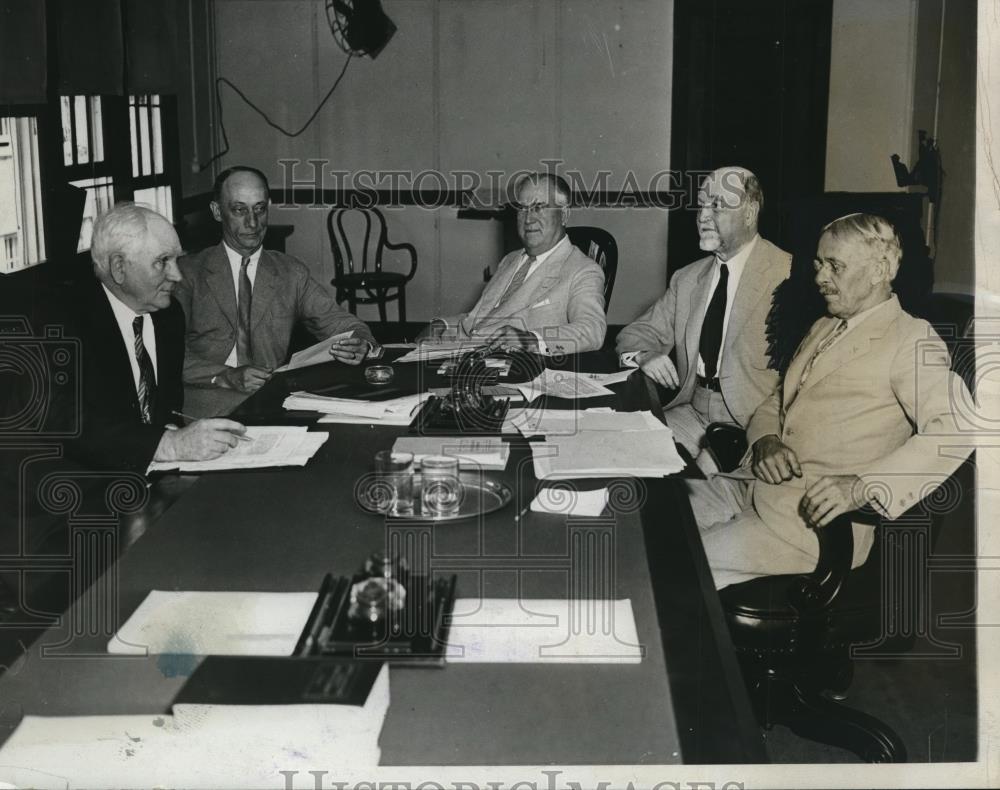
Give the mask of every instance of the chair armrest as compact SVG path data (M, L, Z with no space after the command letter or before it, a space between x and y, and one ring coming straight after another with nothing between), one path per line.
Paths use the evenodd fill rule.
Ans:
M748 448L745 430L737 425L729 423L710 423L706 429L706 440L707 448L720 472L730 472L738 467Z
M808 574L795 577L790 585L787 593L789 604L799 613L805 615L816 614L828 608L837 597L851 569L854 548L852 519L858 515L856 511L839 516L825 527L816 530L819 543L819 556L815 570Z
M411 262L410 270L406 277L407 282L414 277L417 266L417 254L415 248L412 244L406 242L398 243L391 243L385 238L384 245L387 249L394 250L404 250L408 252L410 256Z

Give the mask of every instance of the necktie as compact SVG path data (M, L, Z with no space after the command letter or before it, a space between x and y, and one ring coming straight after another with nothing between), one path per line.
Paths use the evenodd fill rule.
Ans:
M498 309L504 305L514 295L524 282L532 265L536 262L535 256L529 256L526 260L515 273L503 294L494 309Z
M720 263L720 271L718 283L706 310L699 340L699 353L704 364L705 372L705 377L710 379L716 377L718 370L718 363L723 337L723 328L727 301L728 269L726 263Z
M152 423L153 402L155 398L156 382L152 361L144 345L142 333L143 329L143 316L136 316L133 321L134 343L134 350L139 370L139 379L137 391L138 399L143 422L148 425Z
M237 360L237 366L252 364L250 322L252 298L252 287L247 271L250 261L250 257L243 257L239 277L236 344Z
M816 349L804 368L799 381L798 392L806 382L818 357L828 349L834 342L839 337L846 331L848 325L846 320L842 319L837 325L835 329L823 339Z

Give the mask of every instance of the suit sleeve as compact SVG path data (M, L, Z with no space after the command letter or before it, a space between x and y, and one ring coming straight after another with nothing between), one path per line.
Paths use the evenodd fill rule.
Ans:
M188 330L185 331L185 349L183 367L183 383L198 386L211 386L211 378L229 369L224 363L206 358L192 351L192 345L189 341ZM188 328L192 323L191 318L192 314L194 295L192 288L193 274L182 267L183 280L175 286L173 296L182 308Z
M955 418L954 407L957 403L972 404L972 399L962 379L951 370L949 353L943 341L922 322L918 322L900 345L893 360L890 379L894 395L914 427L914 434L902 445L858 472L859 477L871 484L875 494L872 504L889 518L896 518L925 497L934 486L942 482L958 468L974 447L975 435L970 431L962 431Z
M308 272L304 264L298 263L301 268L296 277L296 287L298 291L296 301L297 317L317 339L322 340L346 331L354 331L354 336L371 341L374 339L370 329L365 323L339 305L336 301Z
M754 412L747 426L746 433L748 448L752 448L757 441L767 435L781 435L780 415L781 401L781 388L780 383Z
M604 309L604 271L596 264L589 264L575 273L570 286L566 308L568 323L543 330L542 335L550 353L577 353L601 349L606 331L606 317Z
M616 342L616 351L620 354L635 351L652 351L662 354L669 353L674 347L676 339L674 328L677 306L678 273L672 277L667 291L642 314L619 333Z

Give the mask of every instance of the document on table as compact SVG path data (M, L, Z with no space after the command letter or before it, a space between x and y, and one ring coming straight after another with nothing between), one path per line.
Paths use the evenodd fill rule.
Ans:
M397 439L392 448L394 452L406 452L414 454L414 461L419 464L426 455L445 455L458 458L460 468L478 470L501 470L505 468L510 454L510 445L496 438L481 438L406 436Z
M609 491L607 487L587 491L575 490L563 487L567 484L558 484L552 487L542 487L530 505L531 511L551 514L595 517L602 514L608 501Z
M446 658L449 663L470 662L513 663L641 663L645 651L639 642L630 600L482 599L456 599L446 650ZM579 628L578 623L593 624L588 628Z
M541 435L571 435L586 431L602 431L627 432L668 430L666 426L649 412L617 412L602 410L588 410L532 409L526 406L515 411L510 410L502 428L505 433L517 431L526 437Z
M535 475L539 480L629 476L634 477L662 477L682 471L686 465L678 454L670 430L666 428L656 431L619 433L606 431L583 432L575 435L551 437L542 442L531 442Z
M578 399L610 395L614 395L613 391L609 389L600 382L590 377L594 374L585 374L568 371L545 369L540 375L527 383L515 385L529 402L542 395L570 399Z
M417 347L400 357L394 362L428 361L442 359L448 359L483 348L487 345L480 340L464 339L466 340L431 340L421 341Z
M146 473L170 471L201 472L285 466L304 466L328 438L329 434L325 432L310 432L305 426L248 426L244 436L250 441L239 441L237 445L216 459L204 461L152 461Z
M290 656L307 621L318 593L162 591L152 590L107 645L108 653L134 655L159 654Z
M388 424L408 424L421 403L427 396L422 393L387 400L371 401L323 396L303 391L298 391L290 394L283 403L284 410L297 410L316 411L328 415L346 416L356 418L364 418L360 422L384 422ZM355 422L360 420L323 420Z
M333 360L329 350L332 343L338 340L349 338L353 335L354 330L350 330L332 336L292 355L288 363L275 369L275 373L285 372L313 365L329 362Z

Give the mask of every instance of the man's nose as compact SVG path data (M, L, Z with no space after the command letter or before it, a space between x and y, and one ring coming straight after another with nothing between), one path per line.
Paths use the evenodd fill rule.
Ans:
M699 223L704 222L709 218L710 212L709 208L705 206L700 206L697 212L697 220Z
M245 223L248 228L255 229L259 226L260 222L260 217L255 211L249 211L246 216L246 223Z
M176 260L169 262L166 267L166 279L171 282L182 282L183 277Z

